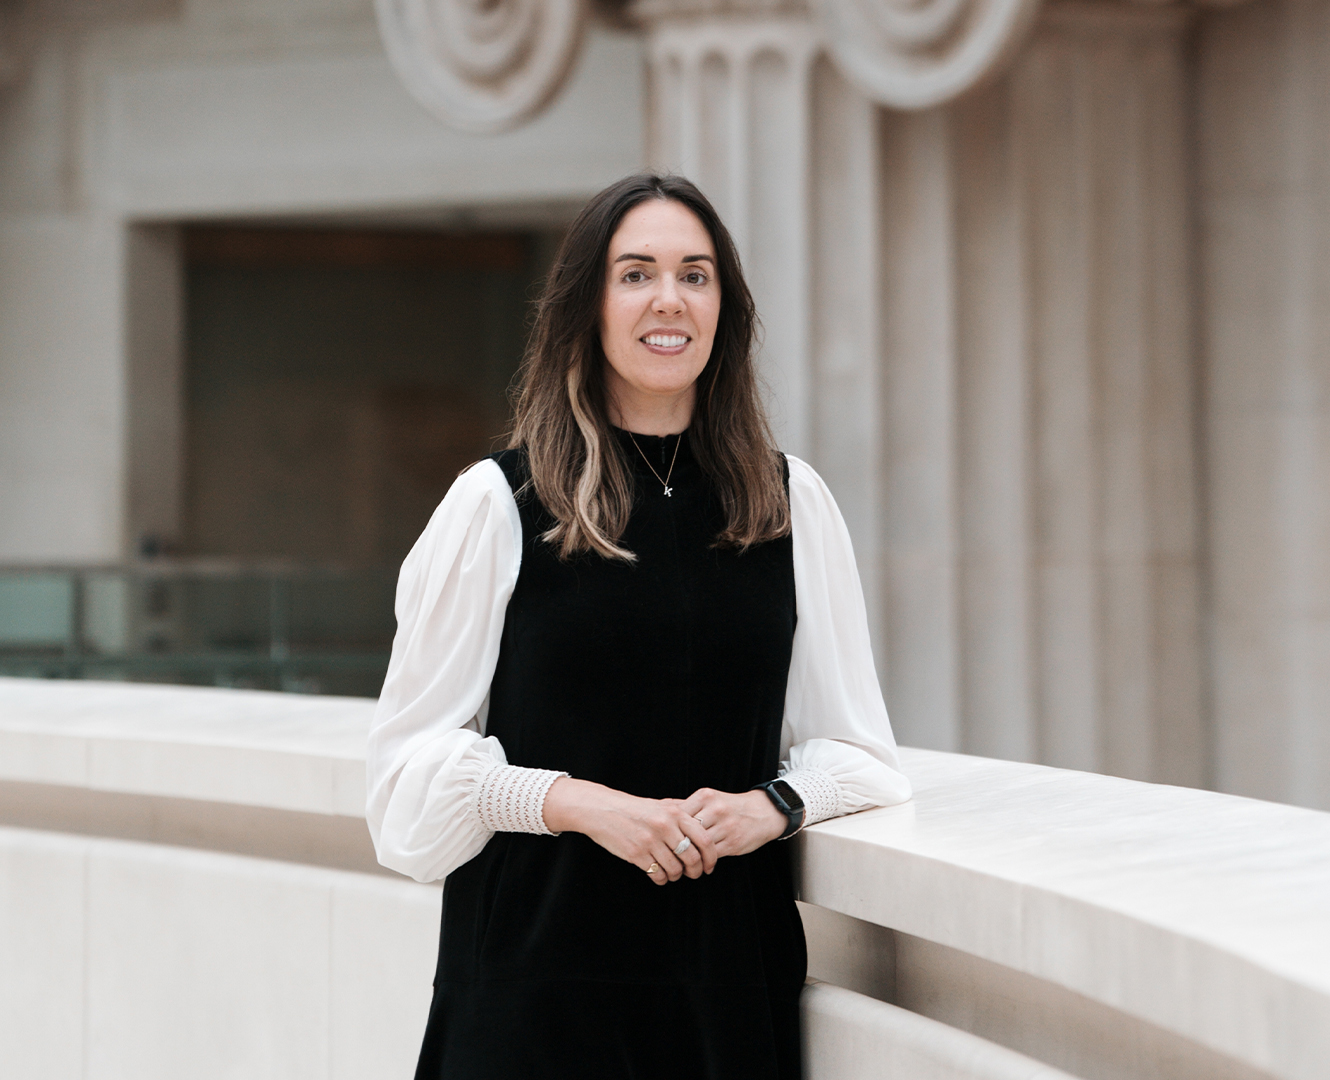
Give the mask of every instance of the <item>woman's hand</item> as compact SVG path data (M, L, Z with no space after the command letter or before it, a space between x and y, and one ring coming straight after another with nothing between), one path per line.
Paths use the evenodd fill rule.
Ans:
M779 811L764 791L759 790L736 794L701 788L681 804L684 811L702 823L718 857L744 855L777 838L783 833L788 822L786 816Z
M718 857L712 838L697 820L684 810L685 802L675 799L657 800L637 797L596 783L561 777L550 786L542 810L546 825L552 832L581 832L608 851L644 871L656 866L649 876L659 886L679 879L683 874L695 879L712 870ZM691 842L679 856L674 853L686 837Z

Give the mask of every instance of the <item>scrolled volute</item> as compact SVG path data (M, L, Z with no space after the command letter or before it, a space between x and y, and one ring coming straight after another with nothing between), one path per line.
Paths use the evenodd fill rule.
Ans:
M809 0L838 66L863 92L881 104L902 109L918 109L940 104L957 96L1001 66L1023 40L1041 5L1041 0Z
M494 133L513 128L539 111L562 86L580 47L587 14L587 0L376 0L378 23L387 53L398 75L415 98L452 127L471 132Z

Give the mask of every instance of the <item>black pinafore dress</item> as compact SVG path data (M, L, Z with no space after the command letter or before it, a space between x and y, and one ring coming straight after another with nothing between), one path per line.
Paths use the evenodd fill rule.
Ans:
M807 964L802 926L795 906L789 844L775 841L748 855L721 859L712 875L657 887L641 869L612 856L584 835L499 834L446 880L439 963L417 1080L665 1080L798 1080L800 1071L798 1000ZM622 542L639 556L632 566L590 554L564 563L539 537L553 522L528 490L517 497L524 539L520 572L506 615L486 724L513 765L559 770L644 797L686 797L702 786L739 793L775 776L796 613L791 537L759 545L742 554L711 546L723 523L723 512L682 435L668 498L625 432L616 432L636 470L637 499ZM675 448L675 438L635 437L664 477ZM494 455L516 493L526 481L525 458L519 450Z

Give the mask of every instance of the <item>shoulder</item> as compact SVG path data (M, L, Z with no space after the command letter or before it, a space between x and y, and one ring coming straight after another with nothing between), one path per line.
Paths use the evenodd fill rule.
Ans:
M397 587L395 608L400 632L443 605L461 611L489 610L498 599L505 604L521 568L521 523L507 481L497 463L487 459L466 468L454 481L402 564Z
M784 454L787 469L792 511L796 501L807 502L811 500L815 502L829 500L834 504L829 488L813 467L803 460L793 455Z
M842 515L834 497L826 483L811 465L796 456L785 454L789 472L789 493L792 530L797 538L802 534L805 538L814 532L842 532L845 528Z
M788 453L782 453L792 486L795 482L806 485L824 486L821 479L812 466L800 458Z
M499 459L517 451L504 451L473 463L462 471L453 482L440 508L451 500L468 503L489 498L513 500L513 487L510 482L509 471Z
M521 525L512 489L501 465L491 457L472 464L459 474L434 512L417 545L418 553L423 555L440 547L467 546L465 537L496 532L511 533L520 545Z

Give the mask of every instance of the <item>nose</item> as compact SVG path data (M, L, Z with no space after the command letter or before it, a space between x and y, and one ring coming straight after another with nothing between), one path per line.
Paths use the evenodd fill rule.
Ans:
M661 275L653 304L653 312L662 315L676 315L682 312L684 308L683 298L673 274L666 273Z

